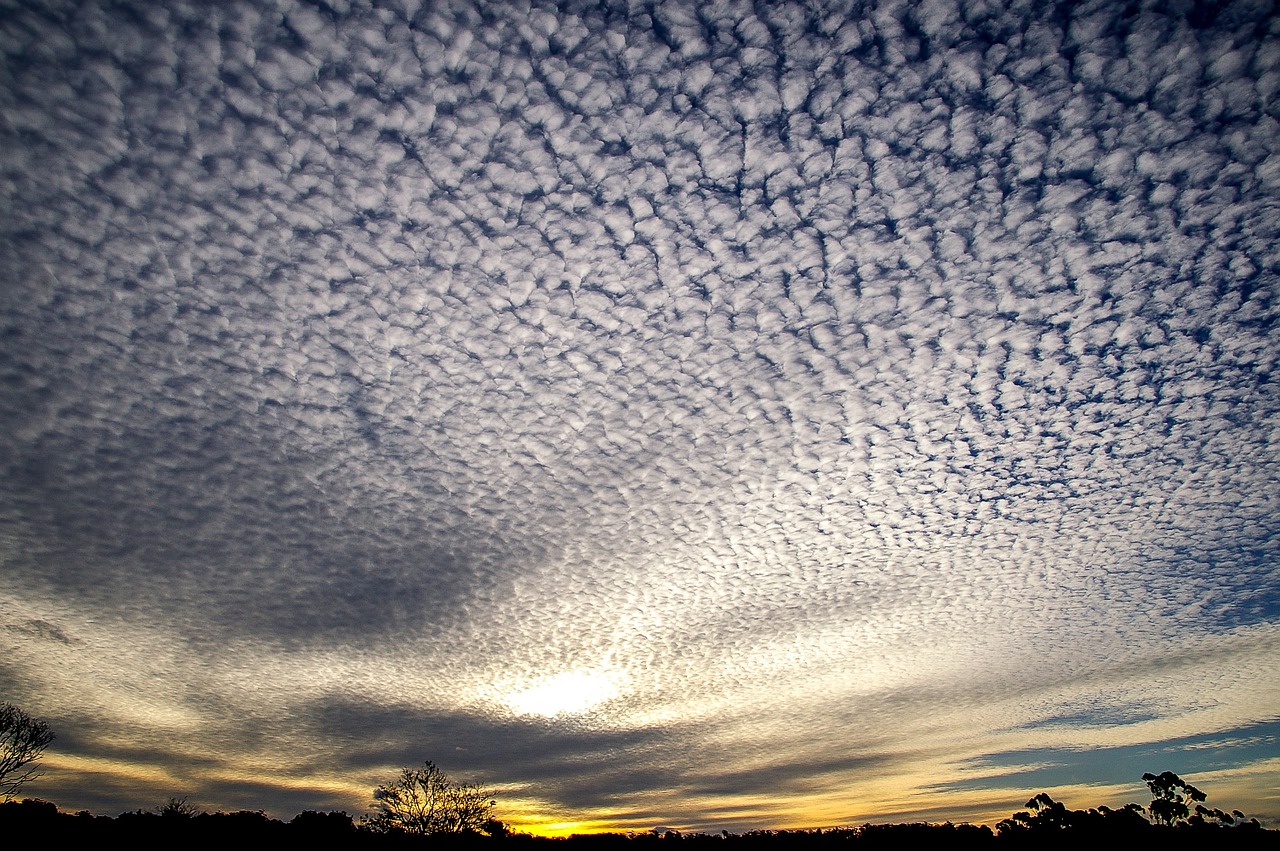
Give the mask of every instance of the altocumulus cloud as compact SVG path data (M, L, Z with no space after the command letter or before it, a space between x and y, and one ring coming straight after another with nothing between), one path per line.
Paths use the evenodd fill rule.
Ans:
M220 807L360 806L391 766L430 757L451 771L499 784L516 817L715 827L831 823L900 813L986 816L1020 794L994 790L1012 755L1222 738L1274 718L1279 700L1280 398L1276 390L1280 158L1278 21L1267 4L1072 3L335 3L3 3L0 472L0 684L64 736L42 791L68 805L129 808L177 792ZM1226 768L1275 776L1275 747Z

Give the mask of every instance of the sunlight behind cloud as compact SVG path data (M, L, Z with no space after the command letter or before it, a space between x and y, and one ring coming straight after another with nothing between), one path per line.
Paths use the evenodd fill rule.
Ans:
M562 714L573 714L589 711L604 702L618 696L619 690L615 677L609 674L578 671L569 671L540 681L537 685L510 694L506 699L507 704L519 715L536 715L551 717Z

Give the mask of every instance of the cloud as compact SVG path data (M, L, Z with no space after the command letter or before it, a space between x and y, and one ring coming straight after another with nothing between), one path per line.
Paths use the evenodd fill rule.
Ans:
M286 777L308 753L362 769L444 755L415 752L438 739L495 740L529 755L510 764L460 751L456 766L532 789L527 804L696 822L698 806L755 827L752 773L820 780L771 815L801 821L921 810L927 773L1068 729L1076 746L1105 743L1086 713L1136 705L1153 716L1119 728L1137 737L1205 735L1266 720L1277 599L1276 188L1275 41L1245 4L1205 16L1083 5L1061 12L944 3L750 7L729 2L702 6L334 4L327 6L16 9L2 26L6 217L0 231L0 510L7 679L18 698L63 720L71 755L97 759L92 728L184 743L136 763L175 764L215 739L286 802L306 800ZM542 681L600 669L626 684L566 734L509 717L503 698ZM334 753L298 703L364 712ZM355 787L318 767L303 776L329 801ZM886 782L858 798L840 790L873 763ZM215 806L225 775L186 777ZM252 731L267 718L285 745L262 744ZM432 731L432 742L402 740L402 724ZM370 728L395 746L359 742Z

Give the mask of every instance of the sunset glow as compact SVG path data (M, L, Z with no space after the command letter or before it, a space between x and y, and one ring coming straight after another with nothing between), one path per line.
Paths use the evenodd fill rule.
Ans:
M47 722L56 735L31 796L111 816L183 797L213 810L371 812L374 788L429 760L456 780L493 789L499 818L530 832L721 831L1006 817L1040 790L1077 807L1147 801L1142 772L1176 771L1223 804L1280 827L1280 22L1273 4L936 0L438 0L14 1L0 20L0 698Z

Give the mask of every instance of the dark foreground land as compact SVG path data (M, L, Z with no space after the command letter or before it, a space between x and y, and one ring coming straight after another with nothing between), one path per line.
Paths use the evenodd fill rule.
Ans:
M25 840L21 847L40 847L55 841L61 847L89 847L104 842L132 847L250 847L433 848L442 851L732 851L872 851L876 849L1004 849L1087 848L1093 842L1104 848L1157 849L1280 849L1280 831L1263 829L1255 822L1154 825L1134 810L1060 811L1066 818L1036 824L1034 817L1003 820L997 829L966 824L889 824L817 830L754 831L740 834L667 833L601 834L552 839L496 830L494 836L477 833L418 836L399 831L374 832L342 812L305 812L285 823L258 812L212 813L169 815L140 811L110 817L60 812L53 803L29 799L0 804L0 846L17 846L16 839Z

